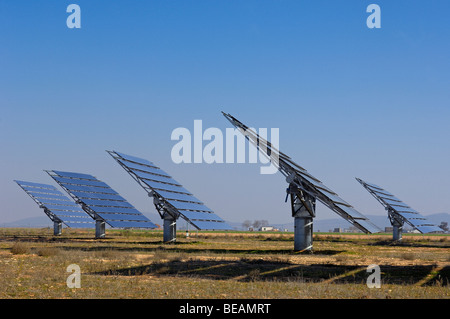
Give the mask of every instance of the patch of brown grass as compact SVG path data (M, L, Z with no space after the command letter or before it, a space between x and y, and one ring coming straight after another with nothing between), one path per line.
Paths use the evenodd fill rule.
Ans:
M20 242L16 242L11 248L11 253L15 255L27 254L31 252L30 246L26 243Z
M92 233L74 232L55 238L48 229L37 230L22 230L22 238L11 230L0 232L0 298L330 298L450 298L448 287L449 242L438 239L430 244L413 242L403 246L382 244L376 236L364 236L360 239L356 238L325 236L314 242L314 251L310 254L297 254L292 251L293 243L289 238L290 234L208 233L204 233L202 239L180 237L176 244L165 245L161 243L162 233L148 233L130 230L125 233L109 232L106 239L95 240ZM380 265L382 272L382 289L370 289L364 284L368 274L363 269L373 263ZM68 289L65 280L70 274L65 270L70 263L79 265L82 273L80 289ZM27 258L15 256L25 253Z
M36 250L38 256L45 257L55 256L59 254L60 253L59 249L51 247L41 247Z

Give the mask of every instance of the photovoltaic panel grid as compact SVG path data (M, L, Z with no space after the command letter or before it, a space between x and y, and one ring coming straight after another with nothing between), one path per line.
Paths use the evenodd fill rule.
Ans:
M366 233L372 233L381 232L381 229L368 220L369 219L360 213L344 200L336 193L324 185L320 180L313 176L305 169L296 163L288 156L277 149L269 142L253 130L229 114L222 112L225 117L244 135L246 139L259 149L284 176L292 181L301 189L310 195L316 198L326 206L359 229Z
M96 220L102 220L113 228L156 228L156 225L129 203L126 199L121 196L108 185L91 175L70 172L56 171L46 171L59 185L67 191L76 202L80 204L85 211Z
M415 210L403 202L392 194L381 187L372 183L366 182L361 179L357 178L355 179L373 196L382 204L385 208L389 212L396 214L405 222L422 233L441 232L442 229L430 222L425 217Z
M95 221L75 203L53 186L45 184L15 180L15 181L39 206L53 222L60 222L71 228L95 228Z
M153 163L147 160L115 151L107 151L150 195L158 198L165 208L174 214L181 217L198 229L225 230L233 229L221 218L168 174Z

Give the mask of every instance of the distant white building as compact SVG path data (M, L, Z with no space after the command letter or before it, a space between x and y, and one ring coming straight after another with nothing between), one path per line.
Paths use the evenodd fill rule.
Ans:
M260 227L259 231L278 231L278 229L277 229L272 226L263 226L261 227Z

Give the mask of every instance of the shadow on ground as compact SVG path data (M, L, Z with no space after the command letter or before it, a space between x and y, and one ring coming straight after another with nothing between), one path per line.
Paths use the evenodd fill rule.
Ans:
M268 280L287 281L339 283L352 283L365 284L371 272L367 272L367 267L330 264L299 265L286 262L268 261L260 259L242 259L235 261L176 260L154 263L137 267L117 269L95 273L96 275L117 276L141 276L145 275L158 276L171 276L223 280L252 281L264 281ZM381 282L387 284L428 285L449 285L450 267L438 268L430 264L430 266L381 266Z
M447 241L443 242L439 242L439 241L434 242L430 241L430 242L399 241L381 240L382 241L371 242L373 243L369 243L366 245L373 246L381 246L402 247L412 247L433 248L439 248L448 249L450 246L448 242Z
M131 252L152 253L162 251L171 253L180 253L197 254L201 253L216 254L261 255L294 255L298 254L313 255L325 255L330 256L339 254L343 252L343 250L328 249L317 249L300 253L296 252L291 249L268 249L264 248L260 249L252 249L238 248L240 249L207 247L203 246L204 242L180 242L168 244L161 241L138 241L134 242L130 241L126 241L102 242L101 245L89 246L83 246L83 241L78 242L79 245L72 240L59 239L54 242L65 243L72 243L72 246L65 245L55 247L62 250L71 251L69 250L90 251L96 252L103 251ZM41 240L32 241L28 240L25 242L40 242ZM198 243L200 247L195 247Z

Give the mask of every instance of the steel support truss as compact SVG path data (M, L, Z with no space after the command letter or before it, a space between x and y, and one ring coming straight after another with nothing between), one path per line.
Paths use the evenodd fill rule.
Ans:
M164 201L160 200L157 194L152 191L149 194L150 197L153 197L153 201L156 209L163 220L163 242L166 243L176 242L176 233L177 229L176 226L177 220L180 215L177 211L171 209L164 204Z
M294 248L295 251L308 251L312 250L313 226L313 219L315 216L315 203L317 199L333 211L366 233L370 233L370 231L356 220L355 215L357 215L360 220L369 221L365 218L361 218L361 214L357 212L353 215L344 210L348 208L351 212L354 208L344 203L344 208L338 206L339 202L336 202L328 197L331 195L337 197L341 200L335 193L328 189L318 180L309 174L305 169L293 162L291 158L274 147L270 142L263 138L253 129L248 127L229 114L222 112L225 117L243 134L248 141L252 144L284 175L289 186L287 191L291 196L291 208L295 223ZM327 191L321 191L321 187ZM323 195L327 193L330 195Z
M180 215L177 211L169 207L159 195L151 188L136 177L132 170L131 170L125 165L121 161L117 160L117 155L113 152L107 151L117 162L121 167L125 169L134 180L146 191L149 197L153 197L153 201L154 205L160 216L163 220L163 242L166 243L176 242L176 222Z
M403 218L399 216L396 212L391 209L387 208L388 214L389 219L393 228L393 240L396 241L401 241L402 239L402 233L404 222Z
M70 194L77 204L81 205L81 207L89 216L95 220L95 238L97 239L106 237L106 222L95 213L91 208L86 205L81 201L79 199L72 195L72 193L68 191L69 195ZM61 185L63 188L65 187Z
M55 217L55 215L42 204L34 199L37 204L38 202L39 207L43 209L45 214L50 218L53 223L53 235L56 236L60 236L62 233L62 222L59 218Z
M313 219L315 216L316 199L301 189L296 184L290 183L286 193L290 194L292 215L294 218L294 251L300 252L311 251L313 247Z

